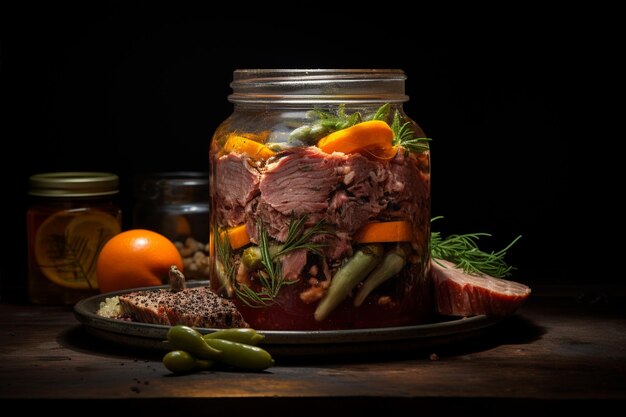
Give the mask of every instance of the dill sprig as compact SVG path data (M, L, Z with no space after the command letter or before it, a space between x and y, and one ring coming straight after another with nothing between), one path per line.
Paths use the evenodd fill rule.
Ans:
M424 137L417 137L410 122L406 121L401 117L400 112L396 110L391 126L394 136L392 143L394 145L401 146L409 152L421 153L429 150L429 146L428 142L432 139Z
M509 276L515 268L507 264L504 259L506 253L521 237L521 235L517 237L504 248L499 251L488 253L480 250L477 243L480 237L489 237L492 235L485 233L453 234L443 238L440 232L431 232L431 255L436 263L439 258L453 263L468 274L479 275L484 274L499 278ZM432 221L442 218L441 216L432 219Z
M281 263L278 257L299 249L305 249L319 255L319 249L325 245L310 241L314 235L327 233L324 220L319 222L309 229L304 230L307 216L297 218L294 214L289 222L287 237L284 244L272 255L267 231L262 222L258 223L259 248L261 256L261 260L264 270L259 271L258 278L262 290L257 292L246 285L240 285L236 292L242 302L251 307L266 307L274 303L282 286L294 284L298 280L290 281L283 279Z

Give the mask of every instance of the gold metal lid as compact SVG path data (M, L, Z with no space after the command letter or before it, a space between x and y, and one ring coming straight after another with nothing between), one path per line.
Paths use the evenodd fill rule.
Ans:
M112 195L118 193L119 179L117 175L111 173L97 172L57 172L53 173L45 173L32 175L29 180L29 194L34 196L49 197L88 197Z

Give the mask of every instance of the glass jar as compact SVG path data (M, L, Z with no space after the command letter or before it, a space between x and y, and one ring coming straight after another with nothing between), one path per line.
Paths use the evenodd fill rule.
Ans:
M73 304L85 297L99 293L96 275L97 258L101 249L108 240L121 231L121 210L114 197L118 194L118 176L110 173L90 172L57 172L32 175L29 180L29 193L31 200L27 213L28 257L29 266L28 291L30 302L38 304Z
M208 172L165 172L139 175L135 178L134 191L133 228L142 228L158 232L174 242L183 257L186 278L208 280L208 255L206 249L209 239L209 185Z
M429 321L431 313L431 285L428 278L430 226L430 155L428 141L420 127L403 112L405 75L402 70L355 69L282 70L235 70L230 98L235 110L215 131L210 148L211 243L210 248L211 286L222 295L232 298L248 323L254 328L269 330L319 330L405 326Z
M183 241L190 237L207 244L209 235L209 198L208 173L200 172L165 172L140 175L135 180L135 199L133 211L133 227L148 229L162 234L173 241Z

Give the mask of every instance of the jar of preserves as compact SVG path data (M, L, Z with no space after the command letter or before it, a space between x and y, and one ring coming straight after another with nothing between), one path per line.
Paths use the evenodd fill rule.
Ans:
M115 198L118 193L119 176L111 173L91 172L59 172L36 174L29 178L29 193L31 200L27 213L28 259L29 264L28 291L30 302L38 304L73 304L85 297L99 293L96 275L96 266L99 253L106 242L121 231L121 210Z
M404 88L406 76L402 70L372 69L264 70L235 70L230 98L235 110L214 132L210 149L211 243L210 248L211 286L222 295L232 298L249 324L254 328L270 330L327 330L405 326L427 321L431 313L431 286L428 278L430 226L430 161L429 140L421 129L402 109L407 99Z

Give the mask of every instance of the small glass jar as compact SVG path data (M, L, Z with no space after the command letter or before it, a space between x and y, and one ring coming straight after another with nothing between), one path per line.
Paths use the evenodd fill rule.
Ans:
M133 210L133 227L151 230L162 234L172 241L184 242L189 237L206 244L209 238L209 198L208 173L200 172L164 172L139 175L135 180L135 198Z
M133 227L147 229L160 233L172 241L178 249L183 259L185 274L185 278L192 280L209 280L207 248L209 240L209 181L207 172L196 172L182 171L144 174L136 177L134 187Z
M85 297L98 293L96 270L97 259L101 249L108 240L121 231L121 210L115 198L118 193L118 176L110 173L90 172L59 172L38 174L31 176L29 182L29 193L31 200L27 213L28 255L29 266L28 291L30 302L38 304L73 304Z
M428 278L430 226L430 150L424 132L403 110L403 103L408 100L404 90L405 76L402 70L374 69L285 70L236 70L232 84L234 111L214 132L210 150L211 239L210 256L212 287L222 295L233 299L246 320L253 328L269 330L321 330L405 326L429 321L431 314L431 285Z

